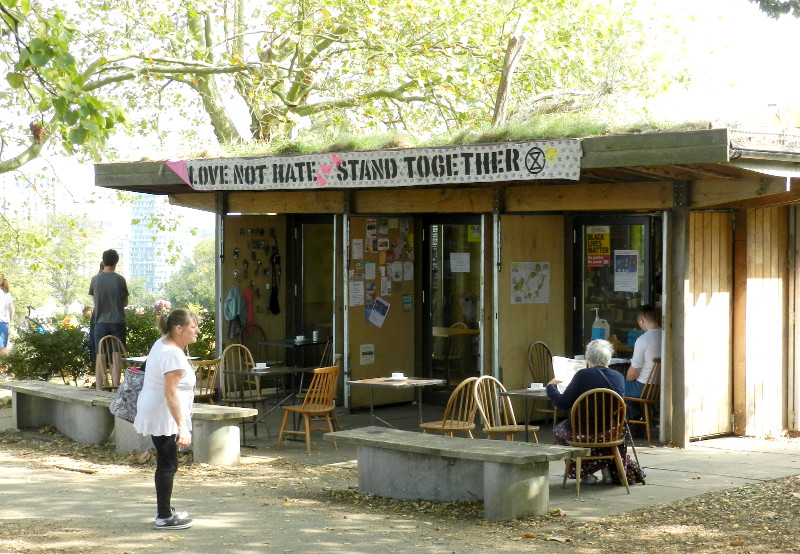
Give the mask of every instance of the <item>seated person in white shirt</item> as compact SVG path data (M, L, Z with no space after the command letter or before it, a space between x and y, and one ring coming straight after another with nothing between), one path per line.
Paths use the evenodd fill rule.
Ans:
M625 391L625 396L632 397L639 397L649 377L654 365L653 359L661 357L662 332L655 309L649 305L642 305L639 310L637 316L637 323L644 333L635 341L631 364L626 374ZM629 403L628 408L628 419L637 419L642 417L641 408L635 403Z

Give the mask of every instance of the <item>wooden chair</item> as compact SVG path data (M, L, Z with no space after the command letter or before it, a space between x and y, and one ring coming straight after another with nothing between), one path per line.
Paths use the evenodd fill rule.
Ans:
M257 409L260 404L265 410L268 398L262 391L260 379L256 376L251 377L240 375L233 375L225 372L230 371L252 371L255 365L252 355L246 346L239 344L232 344L225 348L220 359L219 369L222 373L221 383L221 402L233 406L251 406ZM263 418L267 429L267 435L270 436L268 418ZM257 425L253 424L254 436L257 436ZM243 417L242 421L243 433L245 432L245 421Z
M625 402L629 404L634 403L640 404L645 418L641 420L628 419L629 424L645 425L646 433L648 444L651 442L651 422L656 419L652 415L651 411L657 406L660 400L661 359L662 358L654 358L654 365L646 383L643 388L640 397L624 397Z
M316 368L310 385L304 396L302 404L282 407L284 411L284 417L279 434L277 448L280 449L284 434L304 435L305 439L307 454L310 454L310 440L312 431L324 431L333 432L333 427L331 417L335 407L333 401L336 389L339 365L327 367ZM287 430L286 428L290 413L302 415L304 420L304 428L300 430ZM326 427L314 427L311 419L316 417L323 417ZM333 447L337 447L335 441Z
M545 385L554 378L552 355L551 351L547 345L541 341L534 341L529 345L527 359L528 366L532 382L540 382ZM553 418L553 425L556 425L558 409L548 401L545 401L547 407L541 408L537 408L537 400L533 401L532 411L543 413L552 414Z
M194 402L207 402L214 405L214 399L216 395L217 383L217 376L221 358L212 360L205 360L191 361L196 377L196 383L194 391Z
M491 376L482 376L477 379L475 386L475 394L477 406L483 423L483 431L490 439L497 434L506 434L506 441L513 441L515 433L525 433L527 427L523 424L518 424L514 415L512 403L510 398L498 393L507 391L501 382ZM538 442L536 431L540 428L536 426L528 426L527 429L532 435L534 442Z
M447 386L450 384L451 369L453 368L454 363L460 363L464 358L464 351L467 343L468 335L455 335L448 337L439 337L443 342L442 347L434 351L432 359L432 370L440 367L443 371ZM466 323L462 322L456 322L449 327L452 329L468 329Z
M247 347L251 353L255 361L262 362L267 362L267 347L264 343L267 339L266 334L260 325L253 323L246 323L241 329L238 336L239 343Z
M478 377L469 377L461 382L455 389L448 400L443 417L441 421L421 423L420 426L425 434L429 431L442 433L446 436L454 436L454 432L463 432L470 438L474 438L471 431L475 428L475 418L477 410L475 387Z
M566 486L571 460L576 463L576 495L580 497L580 476L582 459L614 459L620 479L620 484L624 484L629 495L630 490L619 447L624 444L624 438L626 407L622 396L609 389L601 388L588 391L579 396L571 408L570 417L572 432L572 440L567 441L567 445L589 448L611 448L611 454L606 455L594 454L589 456L567 459L562 487Z
M107 335L99 341L95 363L95 387L99 390L115 391L118 387L124 375L123 368L123 358L127 358L127 352L121 340L115 336L111 335Z

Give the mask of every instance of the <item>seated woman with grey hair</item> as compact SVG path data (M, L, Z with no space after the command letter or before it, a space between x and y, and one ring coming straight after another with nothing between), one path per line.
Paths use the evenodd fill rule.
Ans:
M575 402L585 391L601 388L610 389L624 397L625 382L622 374L608 367L614 352L612 344L607 340L595 339L587 345L585 354L587 367L576 372L563 394L558 391L557 385L561 382L553 378L547 385L547 394L554 405L569 412ZM613 460L600 459L598 460L585 460L581 466L581 478L583 484L596 484L599 479L594 475L599 469L602 473L604 484L611 484L620 482L612 474ZM557 444L565 445L573 436L569 417L555 426L553 432ZM611 453L609 448L592 449L592 455L602 455ZM576 478L574 461L569 471L569 478ZM621 458L626 459L624 446L620 450Z

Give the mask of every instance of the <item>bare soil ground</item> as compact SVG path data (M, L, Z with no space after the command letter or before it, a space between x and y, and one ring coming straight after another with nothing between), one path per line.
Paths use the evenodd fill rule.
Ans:
M251 489L259 491L260 506L289 503L346 519L349 514L363 514L367 519L405 521L418 539L421 526L447 544L447 537L458 537L446 551L463 551L464 543L474 547L474 551L521 551L554 552L562 551L595 552L631 551L640 552L800 552L797 531L800 526L800 477L792 477L700 496L665 505L626 513L589 523L572 521L557 511L548 516L505 522L488 522L482 519L482 504L459 502L443 504L377 498L358 493L356 469L348 465L317 466L282 458L247 457L243 465L232 468L214 468L183 460L180 477L219 482L221 488L229 480L246 481ZM143 479L152 478L153 462L151 454L117 455L112 448L78 444L49 429L43 429L34 436L11 430L0 434L0 452L32 470L58 467L65 470L90 473L96 471L142 474ZM0 519L0 552L73 552L100 551L117 552L114 534L67 527L45 519ZM407 550L419 550L411 541Z

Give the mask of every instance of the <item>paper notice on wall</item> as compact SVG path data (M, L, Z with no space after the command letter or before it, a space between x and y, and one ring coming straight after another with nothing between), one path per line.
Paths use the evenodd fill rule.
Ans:
M553 356L552 360L555 379L561 382L557 385L559 392L563 393L574 376L577 371L586 367L586 360L579 360L558 356Z
M360 365L369 365L374 363L374 344L360 344Z
M392 281L399 282L403 280L403 263L399 261L396 261L391 263L391 273Z
M638 250L614 250L614 291L621 292L639 292L638 280L639 266L639 254Z
M414 273L413 262L409 261L403 263L403 281L413 281Z
M382 327L388 313L390 306L391 305L380 297L375 300L370 314L369 321L378 327Z
M375 261L367 260L364 267L365 269L365 280L374 280L376 277L376 265Z
M359 260L363 258L364 247L364 243L363 239L353 239L352 242L351 255L354 260Z
M386 275L381 277L381 296L390 296L392 293L392 279L390 275Z
M452 252L450 255L450 271L453 273L470 273L470 253L464 253Z
M349 306L360 306L364 304L364 281L350 281L349 284Z

